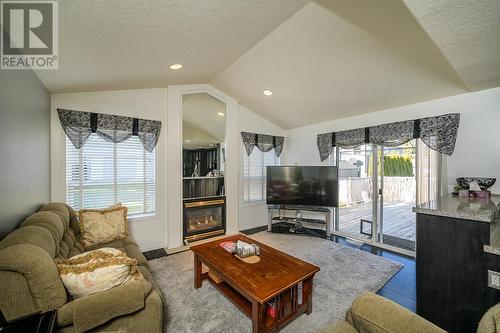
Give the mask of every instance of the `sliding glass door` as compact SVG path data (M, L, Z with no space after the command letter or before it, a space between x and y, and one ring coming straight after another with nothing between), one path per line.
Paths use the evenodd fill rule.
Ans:
M346 149L342 148L335 149L331 162L339 167L339 208L336 209L334 230L345 236L362 241L369 241L411 252L415 251L416 217L411 209L418 203L431 200L437 196L439 187L440 154L428 148L423 142L418 139L393 147L388 147L366 144L359 147Z
M376 185L373 180L372 173L374 157L373 145L364 145L359 147L350 149L340 149L337 155L338 163L334 162L339 168L339 208L337 211L337 230L350 235L367 239L372 237L372 229L374 217L374 204L376 204L374 193L374 189Z
M416 216L412 209L416 203L416 171L417 167L416 162L416 139L409 142L395 147L378 147L379 152L378 156L379 166L378 174L379 180L379 194L380 210L378 222L378 229L377 240L384 244L411 251L415 251Z

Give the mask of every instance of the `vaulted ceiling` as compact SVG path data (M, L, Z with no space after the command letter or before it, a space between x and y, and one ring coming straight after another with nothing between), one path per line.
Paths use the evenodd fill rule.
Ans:
M500 0L467 1L445 0L404 0L423 28L429 35L452 66L468 87L472 90L480 90L500 86Z
M291 128L492 87L500 86L500 0L467 1L443 0L264 0L212 0L208 1L160 0L85 0L65 0L59 2L60 32L60 56L59 71L37 71L45 86L53 93L97 90L157 87L175 84L210 83L239 100L241 104L284 128ZM182 70L170 71L168 65L179 62L185 66ZM262 95L264 88L275 92L272 96Z
M253 47L212 81L214 85L239 99L241 103L284 128L291 128L419 102L465 92L466 87L442 54L401 1L377 1L357 0L343 1L325 0L310 2L274 31ZM270 99L262 94L262 89L271 89L274 93Z
M207 83L306 3L308 0L205 0L201 1L181 0L59 0L59 70L41 70L37 72L42 81L51 93L66 92L161 87L169 85ZM182 63L185 67L180 71L170 71L169 64Z

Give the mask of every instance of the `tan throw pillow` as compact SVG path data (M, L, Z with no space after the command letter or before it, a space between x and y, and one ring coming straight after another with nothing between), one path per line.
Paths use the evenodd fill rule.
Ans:
M78 298L100 292L105 291L134 279L137 279L142 277L136 267L138 261L128 257L122 252L116 249L110 248L104 248L77 255L65 260L57 260L56 262L62 282L71 296Z
M98 209L84 209L79 211L79 219L81 236L81 240L83 244L87 249L93 246L110 242L119 239L124 239L128 234L127 215L128 211L126 206L119 206L118 207L100 210Z

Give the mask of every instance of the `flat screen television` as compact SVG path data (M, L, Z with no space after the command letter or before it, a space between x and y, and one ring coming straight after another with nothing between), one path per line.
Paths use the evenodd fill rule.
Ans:
M267 166L267 184L266 203L270 205L285 205L331 207L338 207L338 168L333 166Z

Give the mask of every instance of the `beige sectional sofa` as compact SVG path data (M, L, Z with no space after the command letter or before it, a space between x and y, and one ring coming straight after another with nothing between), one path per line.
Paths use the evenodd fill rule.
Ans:
M128 256L137 260L138 268L146 279L131 282L100 293L73 300L68 296L60 278L54 259L65 259L85 251L79 240L79 230L78 221L73 208L61 203L51 203L44 206L37 212L26 218L20 227L5 237L0 243L0 309L5 317L9 321L38 312L43 312L53 309L58 309L56 327L56 332L153 332L158 333L162 331L163 306L163 297L150 272L147 261L131 236L96 247L113 247L126 252Z
M356 298L346 313L345 320L338 321L332 325L321 330L317 333L424 333L446 333L445 331L414 313L391 301L375 294L371 293L365 293ZM500 332L500 303L490 309L483 317L478 326L477 333L495 333Z

